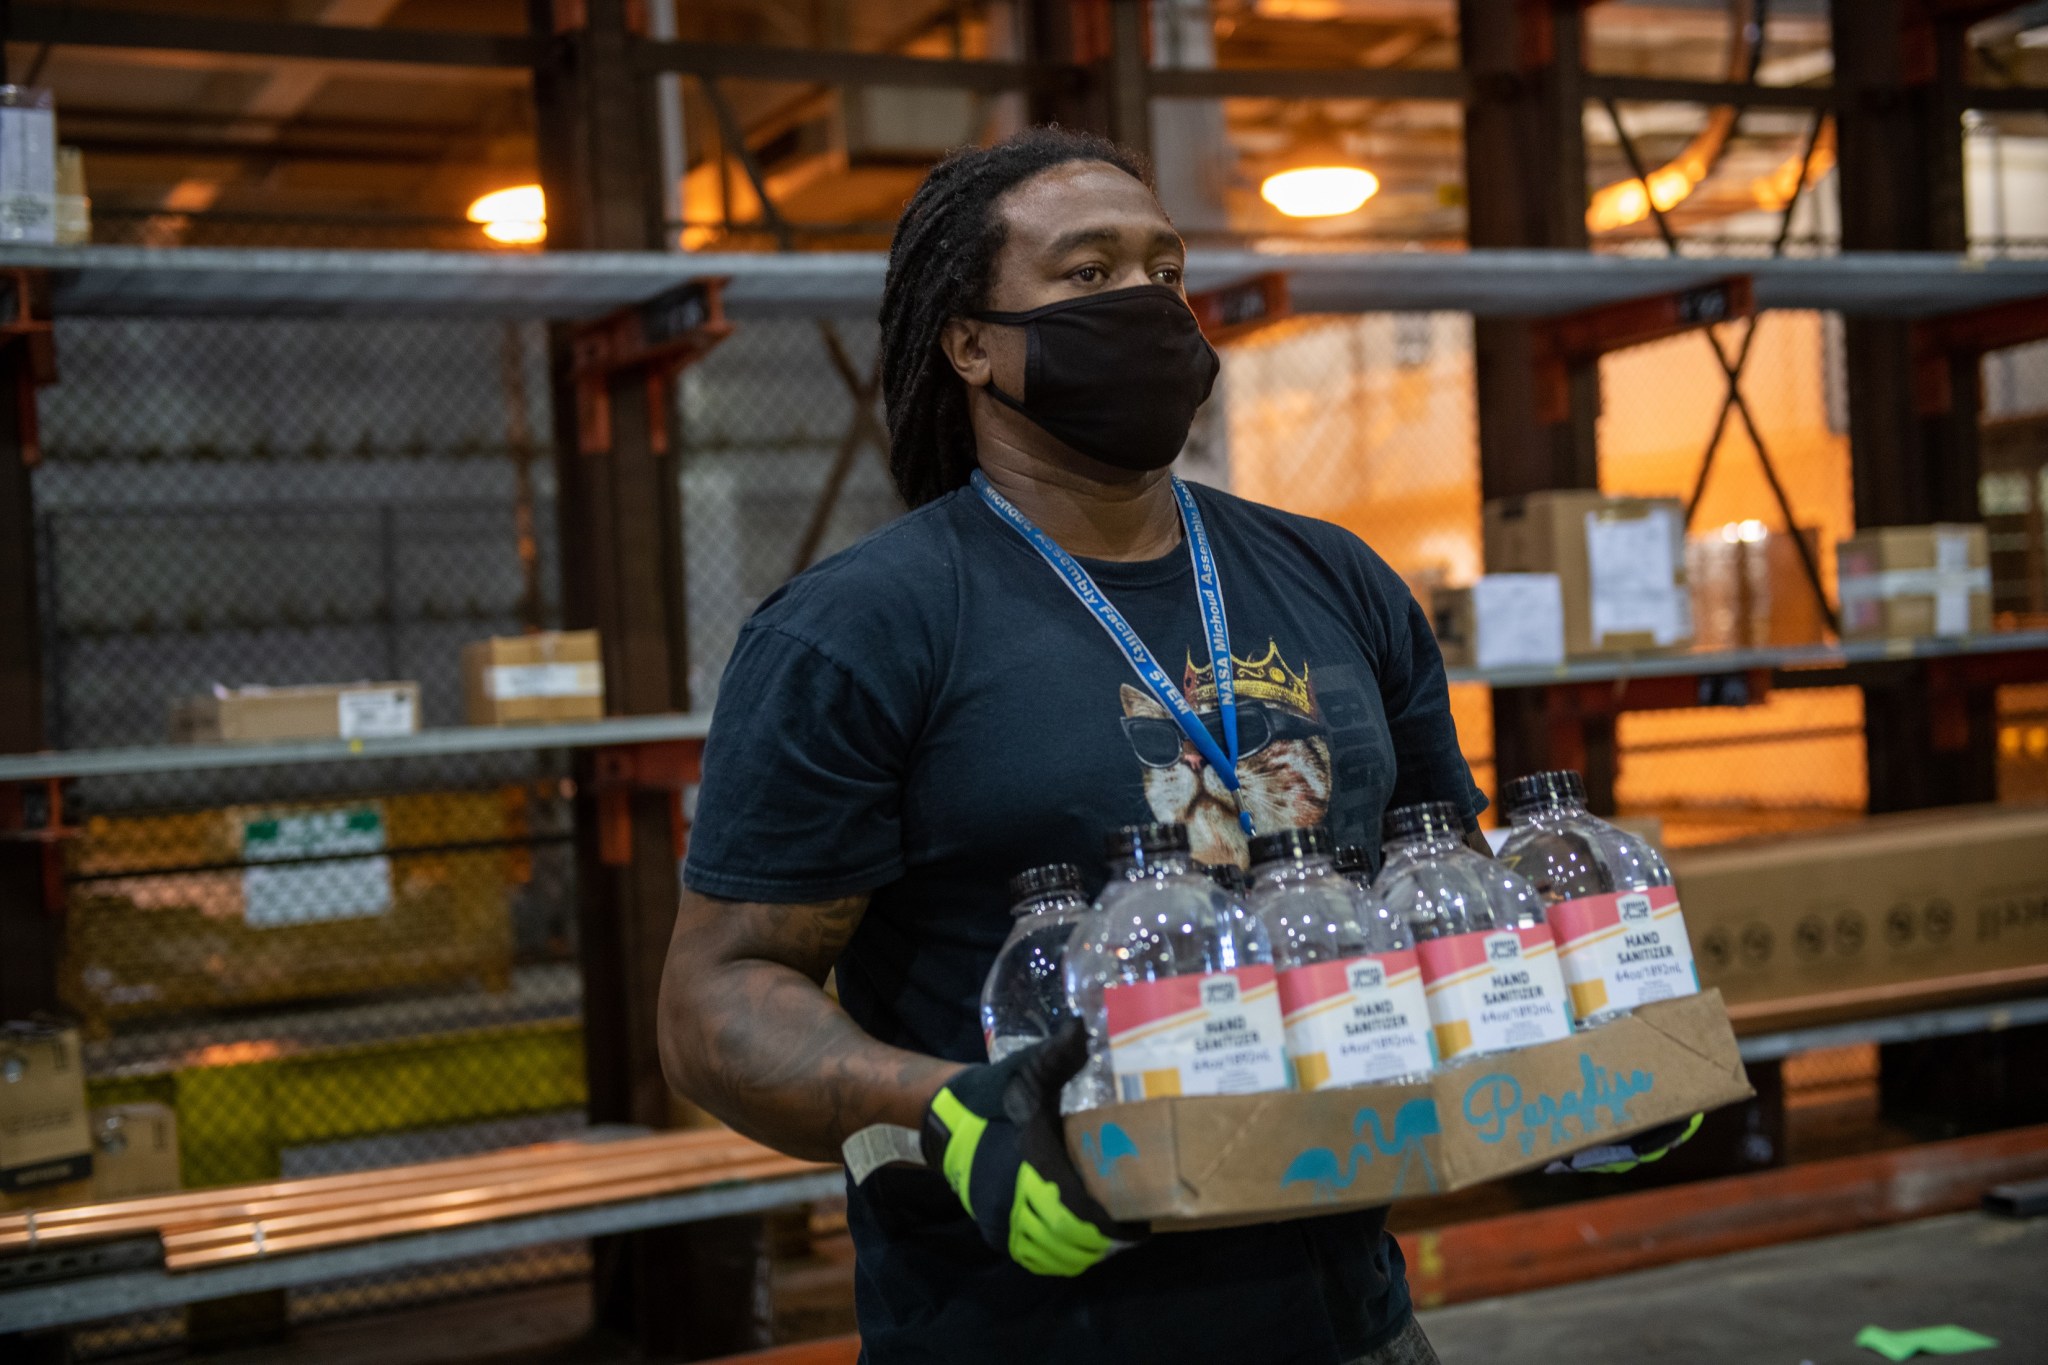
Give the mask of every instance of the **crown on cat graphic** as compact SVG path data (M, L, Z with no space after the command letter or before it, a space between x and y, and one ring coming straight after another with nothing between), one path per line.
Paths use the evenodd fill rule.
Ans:
M1312 688L1306 672L1296 673L1282 661L1276 642L1269 640L1269 648L1262 658L1249 659L1231 655L1239 699L1276 703L1309 717L1316 715ZM1218 704L1212 666L1197 667L1190 653L1187 660L1182 687L1183 693L1196 711L1206 710Z

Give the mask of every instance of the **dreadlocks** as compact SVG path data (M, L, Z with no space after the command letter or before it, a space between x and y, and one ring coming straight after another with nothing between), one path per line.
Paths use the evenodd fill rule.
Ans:
M927 175L900 218L892 243L880 315L883 393L890 436L891 475L906 505L914 508L966 484L976 461L965 388L940 349L939 340L946 321L984 306L1005 230L994 206L1003 194L1041 172L1070 161L1101 161L1146 181L1141 164L1130 153L1101 137L1041 126L1024 131L988 148L964 148L949 155Z

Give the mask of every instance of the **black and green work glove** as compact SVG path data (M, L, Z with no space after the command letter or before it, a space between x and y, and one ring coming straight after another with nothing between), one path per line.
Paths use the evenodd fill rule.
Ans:
M1693 1137L1701 1125L1704 1115L1696 1114L1687 1119L1677 1120L1651 1128L1619 1143L1595 1147L1576 1153L1567 1161L1555 1162L1546 1169L1551 1173L1577 1173L1622 1174L1658 1160Z
M974 1066L959 1073L933 1098L922 1124L921 1145L926 1164L942 1173L989 1244L1035 1275L1076 1276L1098 1263L1118 1247L1147 1235L1143 1225L1117 1223L1086 1190L1065 1148L1059 1105L1061 1089L1086 1061L1086 1037L1081 1025L1073 1021L1050 1039L1021 1050L996 1063Z

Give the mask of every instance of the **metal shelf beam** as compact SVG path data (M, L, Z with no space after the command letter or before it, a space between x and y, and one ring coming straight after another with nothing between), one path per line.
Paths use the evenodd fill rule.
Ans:
M0 267L49 271L56 316L386 316L586 318L645 301L693 277L727 276L724 309L734 321L828 317L873 318L887 264L880 253L828 252L782 254L571 251L538 253L240 248L49 247L0 246ZM1819 258L1651 257L1560 250L1482 249L1460 252L1270 252L1197 249L1189 258L1189 287L1206 290L1276 271L1286 271L1296 313L1459 310L1481 316L1540 317L1705 285L1736 272L1752 279L1757 308L1828 309L1858 315L1928 318L2048 294L2048 260L1985 260L1934 253L1851 253Z
M0 755L0 782L108 776L472 754L589 748L704 739L709 729L709 715L665 714L615 717L594 721L548 725L493 727L447 727L381 739L325 739L261 743L167 745Z
M2048 629L1945 638L1861 640L1837 644L1734 651L1622 656L1572 661L1555 667L1492 669L1448 668L1448 681L1485 683L1497 687L1527 687L1640 678L1743 673L1751 670L1794 671L1835 669L1866 663L2048 650Z
M1739 1038L1739 1053L1746 1064L1776 1061L1795 1054L1821 1049L1871 1043L1884 1044L1986 1032L2048 1023L2048 998L2035 998L1890 1016Z

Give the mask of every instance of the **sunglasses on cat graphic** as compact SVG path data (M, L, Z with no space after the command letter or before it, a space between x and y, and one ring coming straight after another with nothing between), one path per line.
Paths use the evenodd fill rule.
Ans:
M1257 703L1240 703L1237 709L1241 761L1278 741L1313 739L1326 733L1322 725L1295 713ZM1147 768L1166 769L1180 762L1185 738L1177 722L1169 717L1123 717L1122 728L1139 762ZM1225 748L1219 713L1204 714L1201 718L1220 749Z

